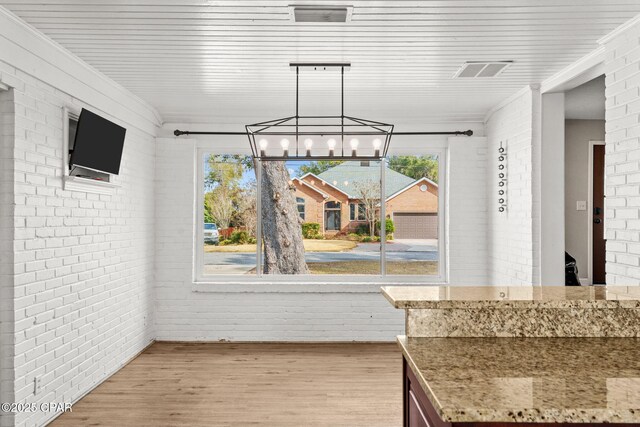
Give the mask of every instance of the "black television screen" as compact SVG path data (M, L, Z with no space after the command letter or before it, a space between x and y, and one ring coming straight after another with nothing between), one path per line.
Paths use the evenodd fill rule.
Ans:
M83 108L79 117L70 162L71 165L106 173L117 175L119 172L126 129Z

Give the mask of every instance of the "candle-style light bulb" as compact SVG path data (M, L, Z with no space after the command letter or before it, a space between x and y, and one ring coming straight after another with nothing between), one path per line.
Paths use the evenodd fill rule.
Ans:
M350 140L350 145L352 149L352 157L356 157L357 153L357 149L359 144L359 140L355 138L354 138Z
M375 157L380 157L380 149L382 142L379 138L375 138L373 141L373 146L375 153Z
M284 157L288 157L288 151L290 143L288 139L284 138L280 141L281 146L283 150L283 155Z
M263 138L259 140L260 155L261 157L265 157L265 152L268 146L268 140Z
M313 144L313 140L309 138L308 138L304 140L304 144L306 149L306 156L309 157L311 156L311 149Z
M327 142L327 143L329 150L329 156L332 157L334 156L334 151L336 144L336 140L332 138L330 138Z

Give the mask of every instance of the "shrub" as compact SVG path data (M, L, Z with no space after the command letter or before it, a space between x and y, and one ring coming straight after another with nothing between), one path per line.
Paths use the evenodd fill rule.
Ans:
M226 228L217 230L219 231L219 235L221 239L230 239L231 234L237 230L233 227L228 227Z
M352 241L360 241L362 240L362 236L355 233L349 233L347 236L347 240Z
M226 239L222 240L219 243L220 246L224 246L228 245L232 243L230 240Z
M257 242L257 241L255 237L251 236L250 236L247 243L252 244L258 243Z
M248 243L249 239L249 234L245 231L234 231L230 236L229 241L233 244L244 244Z
M313 222L306 222L301 224L303 237L306 239L321 239L324 237L320 233L320 224Z
M386 234L392 234L395 230L395 226L393 222L394 221L387 217L385 227L386 225ZM379 229L380 231L380 221L378 220L375 225L376 231L377 234Z
M367 224L359 224L356 228L355 233L360 236L369 235L369 225Z
M360 224L356 227L355 234L362 236L370 235L369 224ZM395 227L392 219L386 219L386 232L387 236L391 235L395 231ZM379 235L380 226L380 222L378 219L375 223L375 235ZM389 237L388 240L392 240Z
M371 242L374 240L369 236L364 236L363 238L362 236L361 242L366 243Z

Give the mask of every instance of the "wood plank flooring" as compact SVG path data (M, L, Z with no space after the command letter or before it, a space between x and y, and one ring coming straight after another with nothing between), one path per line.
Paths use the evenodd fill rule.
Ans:
M49 425L54 427L97 426L313 426L371 426L392 427L402 425L402 357L396 344L333 343L329 344L277 343L182 343L160 342L154 344L129 364L73 406L73 412L64 414Z

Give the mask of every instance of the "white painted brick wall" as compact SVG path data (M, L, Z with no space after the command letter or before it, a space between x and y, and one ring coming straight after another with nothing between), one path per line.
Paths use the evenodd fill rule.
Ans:
M537 90L528 88L502 107L493 113L486 123L488 142L488 237L489 275L490 283L494 285L532 285L536 281L534 247L534 217L533 148L534 116L535 112L534 101L539 94ZM507 171L507 212L498 213L498 150L501 140L508 150Z
M488 142L486 138L464 137L462 138L449 138L449 154L448 169L449 181L448 212L449 232L448 238L449 246L449 281L451 285L488 285L488 258L487 225L488 221L487 192L487 148Z
M610 285L640 285L640 21L605 43L606 105L606 152L605 156L606 170L605 230L607 242L606 282Z
M127 117L112 117L108 112L96 111L128 128L119 181L122 185L110 196L62 190L62 106L69 105L78 108L85 106L82 102L0 61L0 75L4 83L14 87L15 107L14 215L13 312L15 320L14 390L16 402L73 402L118 369L153 340L154 193L154 137L130 125ZM43 425L52 414L37 412L16 415L16 425ZM33 379L37 375L42 379L42 391L34 396Z
M14 317L13 284L13 237L14 233L13 206L14 195L13 188L13 133L14 111L13 92L0 90L0 402L14 402L14 389L13 385L14 371L13 321ZM13 415L0 412L0 426L5 427L13 424Z

